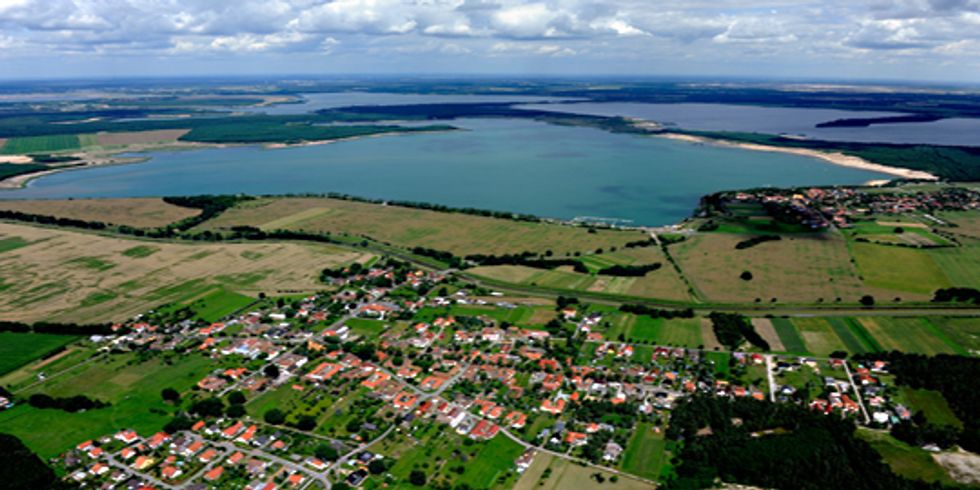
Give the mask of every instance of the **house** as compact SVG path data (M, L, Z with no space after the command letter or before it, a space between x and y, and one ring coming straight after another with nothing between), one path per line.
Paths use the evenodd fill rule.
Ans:
M201 380L197 383L197 387L205 391L212 392L219 390L223 388L227 385L227 381L221 378L214 376L207 376Z
M603 456L603 460L609 462L615 462L620 456L624 449L620 445L615 442L610 440L606 445L604 449Z
M499 432L499 426L491 422L484 420L480 420L469 433L469 436L474 439L481 440L485 440L492 439Z
M394 397L393 403L394 407L402 410L406 410L411 408L414 406L418 396L408 392L401 392Z
M305 379L316 382L320 382L328 380L338 373L342 370L342 366L338 364L325 362L320 364L310 372L304 376Z
M506 416L505 421L511 428L518 429L522 428L526 425L527 417L526 415L517 411L513 411Z
M540 410L555 415L560 415L563 411L567 402L563 399L559 399L554 402L547 399L541 402Z
M219 480L222 476L224 472L224 466L218 466L208 471L204 476L205 481L213 482Z
M291 487L299 487L304 482L305 478L301 474L297 472L289 476L286 481Z
M170 436L164 432L158 432L151 437L147 442L147 445L152 449L157 449L165 443L171 440Z
M565 442L574 447L585 445L588 441L588 437L587 434L578 432L568 431L565 438Z
M114 436L114 440L115 439L122 442L127 445L135 442L139 439L138 435L135 431L129 430L125 430L121 431Z
M150 467L154 464L155 460L147 456L140 455L135 461L132 466L135 470L140 471L144 470Z
M100 462L95 464L89 469L89 473L90 473L94 476L99 476L103 475L109 471L110 471L110 466Z
M200 462L205 464L209 463L217 457L218 453L215 449L209 448L201 454L198 458Z
M176 466L165 466L161 471L161 476L165 479L172 480L177 478L183 474L182 470Z

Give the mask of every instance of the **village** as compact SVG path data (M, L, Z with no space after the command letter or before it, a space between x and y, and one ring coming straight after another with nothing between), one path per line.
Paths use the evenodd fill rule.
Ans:
M935 215L941 211L966 211L980 209L980 192L969 188L947 187L933 189L905 191L901 186L896 188L863 188L845 187L793 189L763 189L725 193L721 197L721 208L728 208L724 203L737 204L755 203L772 210L774 214L786 212L795 216L798 222L814 230L825 229L831 226L844 229L853 227L855 222L874 215L893 216L921 216L924 224L934 227L946 227L950 224Z
M377 449L395 437L413 437L439 426L441 437L481 444L502 440L514 446L496 478L516 478L544 453L642 482L647 479L618 468L638 424L651 428L649 436L663 438L672 407L681 398L697 394L798 404L833 417L850 417L865 425L884 429L910 417L910 411L892 396L886 364L860 365L841 358L802 357L751 351L730 352L629 342L607 336L604 310L569 299L560 301L547 321L517 325L505 320L517 305L499 294L451 279L447 273L419 271L391 258L368 267L347 269L332 279L338 292L283 300L268 298L257 306L208 325L188 319L174 323L156 323L153 312L113 327L117 334L89 338L104 354L137 351L150 355L207 356L217 367L197 381L190 393L170 396L193 399L186 416L157 433L139 434L127 427L78 444L58 461L68 478L87 488L242 488L246 489L370 487L398 481L389 471L404 455ZM437 482L414 469L411 482L420 487Z

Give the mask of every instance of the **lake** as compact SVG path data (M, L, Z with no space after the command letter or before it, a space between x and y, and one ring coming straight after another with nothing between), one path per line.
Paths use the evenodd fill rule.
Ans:
M507 95L436 94L389 93L379 92L329 92L325 93L305 93L299 94L302 98L302 102L256 107L246 107L234 106L224 107L225 110L248 112L259 112L272 115L284 115L303 114L325 109L356 106L399 105L433 104L442 103L481 103L502 102L531 103L571 101L576 99L539 96Z
M586 102L578 103L527 104L519 107L589 115L631 117L672 124L684 129L696 130L731 131L802 135L814 139L834 141L909 143L962 146L980 146L980 119L968 118L951 118L933 122L872 125L865 128L816 128L815 124L845 118L863 118L902 115L900 113L856 111L824 109L750 106L727 104L692 103L660 104L625 102Z
M242 147L151 153L146 163L80 169L40 177L20 190L0 191L1 198L122 197L236 193L269 194L341 192L365 197L420 201L526 213L565 219L588 216L629 220L638 225L669 225L690 216L700 197L716 191L759 186L857 184L888 176L829 164L809 157L680 142L661 138L608 133L591 128L555 126L528 120L481 119L453 121L465 131L373 137L324 145L273 149Z

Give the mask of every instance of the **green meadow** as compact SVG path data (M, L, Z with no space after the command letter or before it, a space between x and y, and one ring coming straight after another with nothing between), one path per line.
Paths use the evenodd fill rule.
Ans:
M76 340L77 336L27 333L0 332L0 375L8 373L47 354Z

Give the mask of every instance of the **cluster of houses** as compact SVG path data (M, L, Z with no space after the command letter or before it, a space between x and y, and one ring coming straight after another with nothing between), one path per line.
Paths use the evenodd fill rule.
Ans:
M737 192L727 196L733 202L775 205L794 211L803 223L814 229L826 228L832 224L840 228L851 227L855 217L870 215L890 215L916 213L924 213L937 224L945 224L930 214L939 211L958 211L980 209L980 192L964 188L943 188L928 192L904 192L900 188L893 192L868 192L862 189L843 187L789 190L771 189Z

